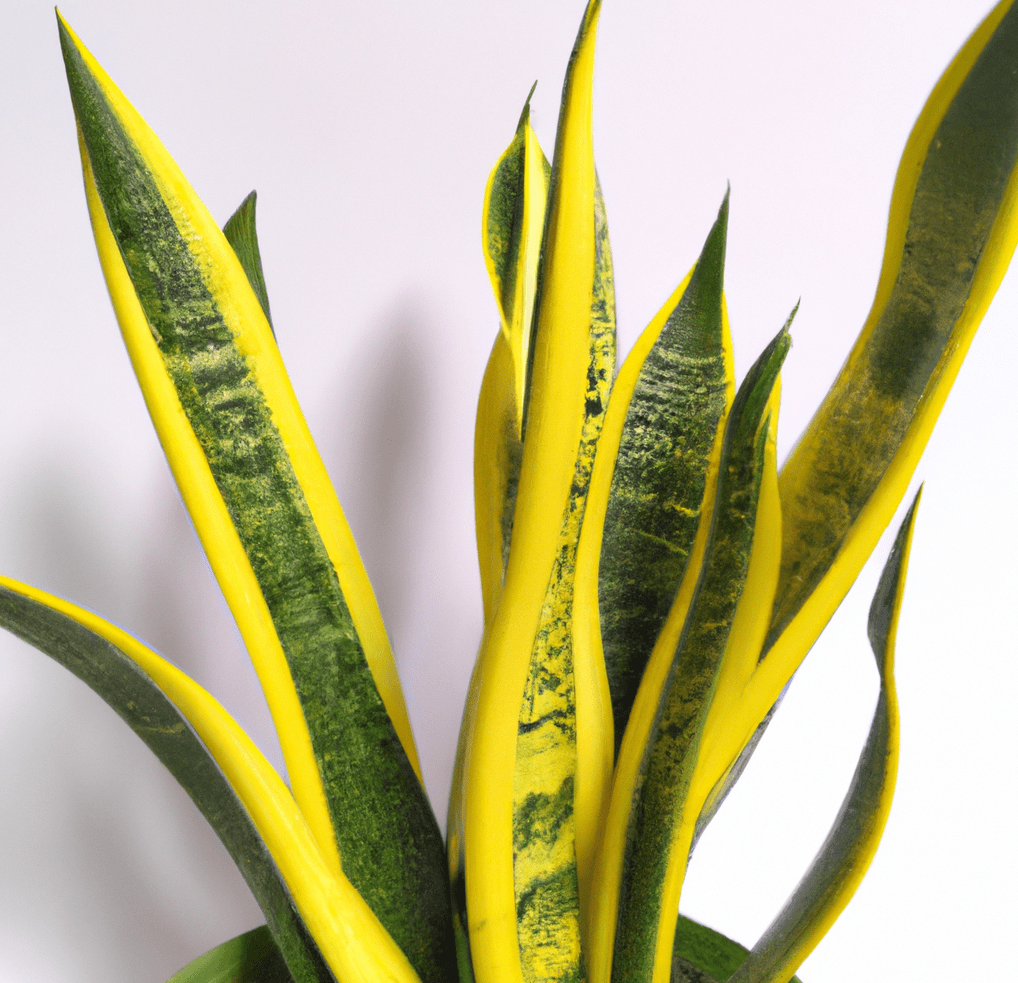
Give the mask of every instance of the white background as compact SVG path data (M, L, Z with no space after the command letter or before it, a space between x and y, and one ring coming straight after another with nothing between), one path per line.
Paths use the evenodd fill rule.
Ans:
M581 13L581 0L510 0L355 3L200 0L69 0L62 12L166 143L220 222L256 187L265 272L280 346L363 553L393 638L436 812L443 818L460 709L481 622L471 514L471 435L477 386L497 323L479 247L480 204L488 171L511 137L523 100L535 77L534 124L550 155L562 76ZM781 454L786 453L842 361L873 297L896 161L928 90L987 8L986 0L859 0L855 3L607 0L601 22L595 102L595 143L614 247L621 345L625 350L695 259L727 185L733 184L726 285L740 376L802 297L785 375ZM261 695L169 479L115 326L91 241L54 18L48 2L5 0L0 22L0 571L90 605L144 638L213 690L277 761ZM808 983L996 978L1011 959L1016 864L1011 811L1014 771L1015 433L1011 413L1018 277L1011 277L990 310L917 474L927 480L897 647L904 736L898 794L881 850L853 904L800 973ZM23 643L0 638L0 982L158 983L205 949L261 921L258 911L213 833L142 743L77 680ZM863 627L887 540L803 668L748 773L703 840L691 865L683 909L751 945L803 872L836 812L869 724L878 684Z

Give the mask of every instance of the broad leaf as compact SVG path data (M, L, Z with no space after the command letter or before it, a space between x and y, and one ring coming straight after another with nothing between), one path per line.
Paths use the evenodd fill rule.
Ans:
M162 145L85 49L60 25L69 83L81 134L82 158L96 242L124 337L164 449L211 564L243 634L272 710L296 800L334 874L350 878L426 983L447 979L455 968L442 838L422 785L406 712L380 615L345 519L296 401L265 316L238 258Z
M770 706L835 610L896 510L977 327L1005 271L1018 240L1018 173L1018 6L1007 0L997 5L957 55L931 94L906 145L893 192L885 253L873 308L841 373L784 466L780 478L784 520L782 572L768 644L756 685L760 702Z
M739 681L752 667L767 625L777 571L776 543L781 533L774 458L779 371L790 342L785 326L748 374L736 396L728 418L716 478L714 513L695 588L688 600L682 587L644 673L620 752L595 883L598 906L592 932L591 979L597 983L622 980L668 983L674 923L696 818L711 787L702 778L703 759L727 713Z

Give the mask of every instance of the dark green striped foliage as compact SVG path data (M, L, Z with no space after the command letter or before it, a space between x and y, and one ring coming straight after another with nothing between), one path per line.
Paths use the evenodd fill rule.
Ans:
M794 454L801 456L794 489L781 475L784 525L782 567L768 647L796 614L828 569L895 454L943 355L967 299L993 223L1010 204L1004 199L1018 156L1018 4L1007 10L949 107L926 152L910 210L901 265L892 292L857 363L843 371L813 418L824 422L820 430L808 432Z
M646 358L633 391L622 434L605 518L598 585L600 622L615 725L616 755L643 671L681 582L700 520L709 457L726 404L727 374L722 317L722 291L728 211L727 192L717 218L706 240L690 282Z
M455 969L442 838L425 793L392 726L368 666L340 586L256 376L238 347L148 169L70 40L60 28L73 103L106 214L186 416L199 441L260 586L289 665L308 726L346 875L371 907L426 983L452 980Z
M0 625L39 649L79 677L114 709L157 756L196 804L226 847L259 904L295 983L334 983L334 979L301 921L280 873L242 803L192 727L145 672L118 648L71 618L0 585Z
M272 324L256 229L256 211L257 193L252 190L223 227L223 232L238 258L250 284L268 321Z
M908 544L921 494L920 488L902 523L882 573L869 613L868 634L881 678L880 693L868 736L842 806L823 845L789 899L732 978L732 983L772 983L808 955L826 931L824 921L837 916L855 888L849 885L866 871L886 820L896 776L898 744L898 714L893 675L894 625L902 597Z
M685 864L688 856L673 856L677 829L683 815L701 735L713 697L718 672L749 565L769 425L768 401L790 343L786 325L750 370L736 396L725 428L712 528L697 589L660 699L656 719L644 754L628 828L612 973L613 983L651 980L657 934L663 917L661 896L666 873L671 864Z

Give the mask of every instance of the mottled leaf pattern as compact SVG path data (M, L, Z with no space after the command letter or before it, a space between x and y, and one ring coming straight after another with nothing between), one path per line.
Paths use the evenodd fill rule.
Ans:
M711 707L720 670L740 605L758 601L742 593L750 565L761 485L770 428L776 424L771 395L790 341L784 329L761 356L740 387L726 425L714 519L700 582L667 679L649 741L643 754L628 826L611 980L660 982L670 970L674 912L691 843L692 827L701 805L689 800L700 741Z
M109 99L109 91L65 29L62 38L75 112L81 126L86 166L101 199L103 212L188 426L199 445L251 569L292 677L313 750L315 774L331 820L331 833L317 832L324 851L338 847L343 872L371 906L426 983L448 979L454 970L443 843L426 795L380 695L338 577L277 419L279 406L269 401L253 355L240 344L242 330L214 289L204 243L186 228L187 215L170 199L139 143L148 133L132 132ZM296 795L309 816L317 798L294 781ZM285 751L293 728L281 731Z
M595 271L590 321L590 361L581 440L567 509L564 515L551 579L542 611L519 720L514 783L514 876L520 948L525 981L581 979L579 901L575 851L574 793L577 762L571 616L576 553L596 447L608 401L615 366L615 323L613 274L603 200L598 187L595 197Z
M616 460L604 524L598 590L602 641L611 694L617 753L642 672L680 584L702 516L708 461L731 396L731 368L724 324L722 290L728 207L727 195L686 288L645 359L632 392Z

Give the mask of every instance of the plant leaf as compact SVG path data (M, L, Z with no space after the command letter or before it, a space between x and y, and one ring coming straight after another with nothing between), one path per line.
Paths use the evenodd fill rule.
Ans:
M292 983L292 978L267 926L261 926L225 942L197 958L173 975L166 983Z
M475 432L474 469L476 526L485 620L491 617L500 592L509 549L522 454L522 417L526 373L550 170L529 121L530 92L513 139L493 169L486 188L482 234L485 257L499 309L501 323L482 383Z
M885 253L873 307L844 368L784 466L780 478L784 517L782 572L768 644L754 688L756 701L770 707L836 608L896 510L977 327L1005 271L1018 240L1018 73L1018 7L1006 0L990 13L952 62L930 96L908 140L894 186Z
M236 254L254 293L270 326L272 325L267 292L264 279L256 228L256 208L257 194L252 190L223 227L224 235Z
M290 386L266 319L236 255L161 144L94 60L61 22L61 38L81 137L83 168L99 253L132 361L165 451L211 564L243 634L270 704L298 804L334 874L349 877L426 982L449 979L455 967L441 835L424 791L392 656L369 583L337 500Z
M720 451L722 425L734 395L731 347L722 294L728 203L727 194L692 274L655 317L626 361L614 388L610 413L625 414L613 461L613 428L608 423L599 445L598 469L610 473L610 492L604 513L597 600L612 707L617 752L642 673L681 582L700 523L710 520L710 501L704 513L708 459Z
M0 578L0 625L68 668L108 703L142 739L179 782L215 830L247 882L264 913L296 983L331 983L333 978L299 916L291 894L265 842L231 784L186 717L142 668L123 650L67 612L79 613L74 607L7 578Z
M724 983L745 959L749 952L745 947L718 932L687 917L679 915L674 939L671 983ZM793 976L792 983L799 983L798 978Z
M740 679L751 669L767 626L777 571L776 543L781 531L777 498L775 446L779 369L790 344L786 325L752 368L740 388L727 421L719 466L714 512L699 579L688 612L681 591L645 673L622 744L595 884L600 903L592 934L591 979L597 983L607 979L667 983L670 975L675 919L695 821L712 786L702 780L703 757L729 709ZM661 663L669 667L663 677L652 669Z
M564 89L540 265L537 305L524 390L522 459L509 554L501 597L486 628L465 711L461 742L464 752L450 801L450 868L464 877L472 961L478 983L570 977L581 973L577 872L579 788L588 788L603 759L596 729L581 750L575 741L581 714L578 677L587 671L574 666L570 618L576 547L595 448L614 371L614 303L606 227L593 161L591 126L593 52L599 2L589 4L574 49Z
M869 634L881 679L881 692L868 736L843 805L822 847L790 899L728 983L785 983L826 933L849 902L873 859L887 820L895 784L899 753L899 716L893 672L896 629L904 590L905 578L920 490L904 519L879 582L869 614Z

